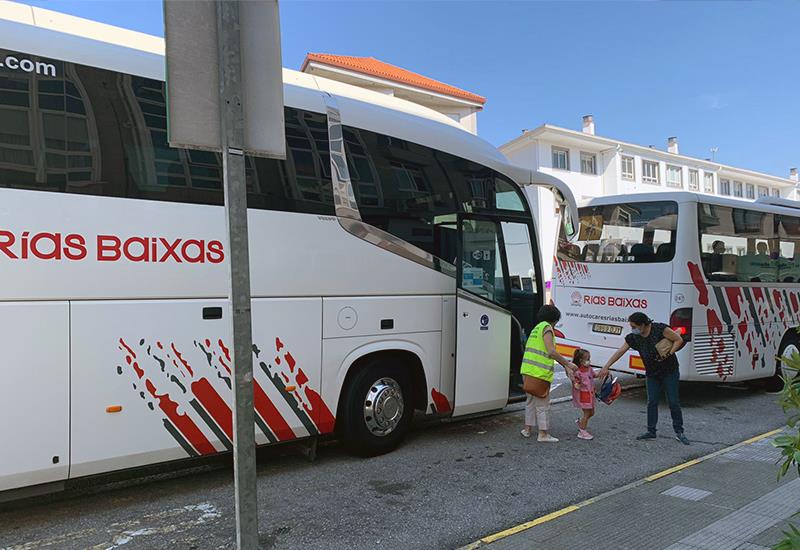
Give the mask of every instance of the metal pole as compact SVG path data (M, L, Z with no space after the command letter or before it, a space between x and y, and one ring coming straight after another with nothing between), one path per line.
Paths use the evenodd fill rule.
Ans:
M230 296L232 312L234 403L233 411L234 429L234 464L237 549L254 550L258 548L258 532L253 375L252 352L251 301L247 213L247 197L245 177L245 160L243 151L244 127L242 100L242 77L239 8L238 1L218 0L216 4L219 66L220 106L225 207L228 232L228 252L230 271Z

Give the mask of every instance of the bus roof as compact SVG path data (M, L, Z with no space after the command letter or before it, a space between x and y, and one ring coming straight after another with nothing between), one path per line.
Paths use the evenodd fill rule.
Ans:
M578 205L581 207L611 205L623 203L632 203L662 201L673 201L679 203L687 203L691 202L747 209L757 211L786 214L787 215L800 216L800 202L787 199L781 199L773 197L762 197L755 201L747 201L736 198L724 197L684 191L667 191L665 192L639 193L603 196L583 201Z
M15 2L0 1L0 48L160 80L165 80L164 38L146 34ZM374 108L369 111L370 129L385 133L390 127L394 134L408 124L398 123L410 116L426 122L427 144L443 150L458 148L461 156L478 160L486 158L498 163L507 163L506 159L495 147L467 131L455 121L443 114L415 103L362 88L284 68L283 72L285 104L300 108L302 89L326 93L383 108L384 115L376 117Z
M566 183L556 177L509 164L505 156L489 143L468 131L446 115L412 102L351 85L283 68L284 101L287 106L324 112L324 93L337 99L341 109L343 122L348 125L381 133L437 149L480 163L507 176L519 185L539 185L556 192L558 202L570 206L569 215L577 222L574 196ZM164 38L146 34L15 2L0 0L0 48L160 80L165 80Z

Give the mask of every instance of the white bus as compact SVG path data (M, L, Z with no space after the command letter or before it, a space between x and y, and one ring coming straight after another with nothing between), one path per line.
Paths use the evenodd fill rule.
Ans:
M2 348L0 416L0 491L50 483L164 461L224 452L232 447L231 382L225 231L219 155L173 148L167 144L162 39L6 2L0 6L0 341ZM388 451L401 441L414 411L455 416L505 407L521 357L521 343L543 298L536 233L521 185L543 185L553 190L565 208L575 204L566 186L554 178L512 166L492 147L443 115L397 98L288 70L284 72L287 160L247 158L257 443L268 444L335 432L367 455Z
M800 202L768 197L752 202L681 192L663 192L597 198L579 208L579 228L576 241L569 242L562 236L557 250L555 303L563 312L561 353L568 354L578 346L591 350L594 364L602 366L623 341L628 329L627 317L635 311L643 311L654 320L670 324L687 342L678 353L681 380L729 382L770 377L777 384L781 375L796 375L775 358L790 355L800 350L800 338L795 330L800 324ZM618 363L624 372L644 374L644 365L636 352L631 352Z

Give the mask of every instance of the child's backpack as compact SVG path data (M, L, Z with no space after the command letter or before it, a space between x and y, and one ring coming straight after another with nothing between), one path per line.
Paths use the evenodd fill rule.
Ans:
M616 378L613 378L609 375L607 375L604 380L599 391L596 395L597 399L609 405L613 403L613 401L617 399L621 393L621 386Z

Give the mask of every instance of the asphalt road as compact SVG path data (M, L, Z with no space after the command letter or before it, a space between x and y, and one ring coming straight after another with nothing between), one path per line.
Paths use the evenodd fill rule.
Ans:
M575 411L569 402L553 406L553 434L562 438L559 444L544 444L520 438L522 415L519 404L498 415L461 421L419 423L400 450L372 459L353 458L336 443L321 446L314 464L286 448L259 463L259 493L262 548L290 549L373 548L455 548L484 536L777 427L784 421L774 395L742 387L694 384L681 387L687 435L694 441L688 448L673 439L666 407L662 406L659 439L645 443L633 440L645 428L645 399L643 389L628 390L611 407L601 404L589 428L597 438L588 442L575 438ZM235 537L232 481L228 471L218 470L124 487L107 487L44 502L8 507L0 513L0 548L171 548L231 548ZM633 510L620 520L633 520L637 511Z

